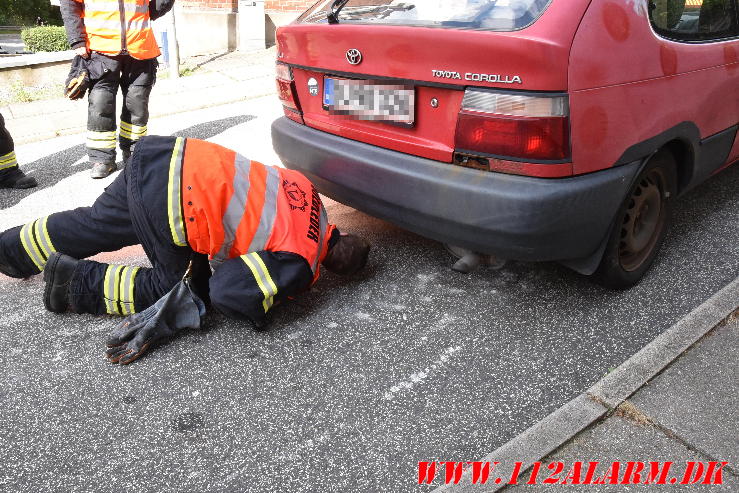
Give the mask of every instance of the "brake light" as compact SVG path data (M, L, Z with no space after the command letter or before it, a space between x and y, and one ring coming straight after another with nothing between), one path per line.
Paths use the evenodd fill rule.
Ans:
M299 123L304 123L298 103L297 93L291 68L283 63L276 63L276 81L278 97L282 103L285 115L289 118Z
M562 163L570 159L569 130L569 107L567 95L529 95L477 89L467 89L458 119L455 138L455 146L459 153L515 161Z

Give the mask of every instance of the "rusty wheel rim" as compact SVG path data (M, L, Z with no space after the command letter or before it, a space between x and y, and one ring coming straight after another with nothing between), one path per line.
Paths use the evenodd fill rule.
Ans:
M641 178L631 196L621 224L619 251L619 261L623 269L627 271L633 271L639 268L648 258L660 236L665 216L664 210L665 184L664 176L660 170L654 169Z

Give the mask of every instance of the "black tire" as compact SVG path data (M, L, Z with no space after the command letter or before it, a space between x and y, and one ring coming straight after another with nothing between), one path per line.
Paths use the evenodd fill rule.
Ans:
M601 262L593 277L596 282L612 289L627 289L638 283L651 265L662 244L671 220L672 202L676 194L676 164L673 155L668 150L661 150L650 158L648 163L635 181L619 210Z

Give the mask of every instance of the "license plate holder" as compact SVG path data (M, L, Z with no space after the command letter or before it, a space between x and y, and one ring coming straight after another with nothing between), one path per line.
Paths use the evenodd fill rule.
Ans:
M381 82L368 80L346 79L324 76L323 108L333 114L342 115L355 119L389 123L412 127L414 123L415 111L415 90L413 86L404 84Z

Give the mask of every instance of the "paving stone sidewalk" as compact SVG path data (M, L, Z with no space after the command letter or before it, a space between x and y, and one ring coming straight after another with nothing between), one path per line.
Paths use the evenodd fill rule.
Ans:
M150 113L152 118L250 99L274 93L275 87L274 77L275 47L249 52L234 52L191 58L183 62L181 67L196 68L191 75L174 79L166 78L167 69L159 71L160 77L155 86L150 99ZM27 143L59 136L83 132L86 128L87 112L87 100L75 101L59 98L55 99L11 104L0 109L17 144ZM119 111L121 103L119 94L117 105Z
M570 465L577 461L597 461L609 465L615 461L672 461L673 465L668 478L676 477L676 484L658 485L521 485L504 487L505 492L532 492L562 490L617 492L626 491L673 492L684 491L737 492L739 488L739 309L723 323L719 325L625 402L619 406L613 414L578 435L543 461L539 481L545 479L551 471L544 466L562 461L566 468L559 477L564 478ZM728 461L722 472L723 485L681 485L687 461ZM530 474L522 474L528 480Z

